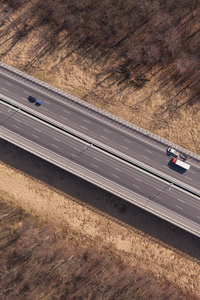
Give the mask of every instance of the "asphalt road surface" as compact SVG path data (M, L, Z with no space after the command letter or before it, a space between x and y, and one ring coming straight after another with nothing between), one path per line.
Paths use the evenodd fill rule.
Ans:
M199 200L182 192L177 190L172 186L165 184L135 168L115 158L109 156L90 145L76 140L68 135L44 124L35 119L28 117L19 110L13 109L3 104L0 104L0 124L2 128L15 133L16 137L20 136L27 140L39 145L51 152L48 153L55 153L60 157L64 158L67 164L71 161L81 166L92 173L97 174L101 177L107 179L107 183L112 182L116 183L118 186L130 191L134 196L136 194L146 198L148 203L152 202L169 210L178 215L199 225L200 223L200 204Z
M161 172L190 186L200 190L200 168L192 164L189 170L183 173L181 168L171 167L169 166L170 157L166 155L166 152L158 148L154 145L148 143L136 136L129 134L107 122L103 118L99 118L65 102L58 101L51 96L45 94L41 91L36 90L32 87L14 79L4 74L0 74L0 93L26 106L39 112L53 120L57 121L88 136L88 140L91 138L102 143L119 152L135 159ZM42 101L42 105L39 108L27 101L28 95L31 95ZM190 161L187 163L191 164Z

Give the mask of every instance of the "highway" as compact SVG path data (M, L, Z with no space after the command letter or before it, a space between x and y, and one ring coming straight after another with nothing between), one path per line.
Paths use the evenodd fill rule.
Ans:
M55 96L55 94L30 84L26 79L9 75L1 71L0 76L0 95L7 97L14 102L13 106L0 101L0 136L5 139L61 167L66 170L83 178L123 198L196 235L200 237L200 198L181 188L176 187L176 180L196 190L200 194L200 168L192 163L190 170L182 174L175 169L171 169L168 165L170 158L163 149L133 133L131 129L126 130L121 126L103 116L67 99L63 100L61 96ZM42 106L37 106L27 100L29 94L42 101ZM152 175L147 168L166 174L167 178ZM132 158L142 164L137 166L131 163ZM72 135L75 130L80 135ZM45 120L52 120L46 123ZM111 148L113 151L106 150ZM142 165L146 166L143 170Z
M78 107L70 105L68 102L59 101L50 95L44 93L35 89L27 84L16 80L5 74L0 74L0 94L4 95L14 100L18 103L24 105L28 108L34 109L47 117L71 128L87 136L88 140L92 139L101 143L131 158L133 158L169 176L174 180L178 180L200 191L200 168L194 165L191 166L190 170L182 174L175 169L170 168L168 164L170 160L170 157L166 155L166 152L152 144L150 144L136 136L121 129L114 127L114 125L101 117L98 118L96 115L90 114L86 111L82 110ZM42 107L36 107L29 103L27 99L29 95L31 95L42 100Z
M124 164L124 162L107 155L99 151L94 147L89 144L83 143L74 139L68 135L44 124L36 119L31 118L27 115L15 109L10 108L0 103L0 121L1 127L16 134L33 143L37 144L53 153L66 160L66 165L72 162L77 164L91 173L95 173L99 176L107 179L108 185L111 181L134 194L133 195L137 194L148 200L146 202L153 202L157 205L159 205L197 224L200 224L200 204L199 200L184 193L174 188L168 184L166 184L133 167L129 164Z

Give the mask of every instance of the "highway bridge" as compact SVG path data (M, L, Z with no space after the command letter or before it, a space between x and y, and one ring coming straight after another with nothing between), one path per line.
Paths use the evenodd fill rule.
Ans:
M137 130L120 120L92 106L88 106L82 101L37 80L4 64L0 64L0 137L39 156L64 169L99 186L104 189L196 235L200 237L200 170L197 155L189 153L195 159L190 161L191 169L184 173L170 167L169 162L170 158L166 154L166 147L155 139L144 138L143 130ZM43 102L41 106L36 106L27 100L30 94Z

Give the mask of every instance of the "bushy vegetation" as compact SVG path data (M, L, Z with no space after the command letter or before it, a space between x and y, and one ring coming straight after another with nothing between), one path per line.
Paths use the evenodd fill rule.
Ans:
M43 224L24 212L21 208L15 208L6 204L1 198L0 205L0 218L1 222L0 233L0 263L1 267L0 276L0 299L101 299L195 299L189 294L184 294L179 288L174 286L163 277L157 278L141 269L140 265L136 262L131 266L125 263L108 249L104 249L92 243L85 238L77 238L74 233L65 231L58 236L55 232L52 225L48 224Z
M158 1L112 0L93 1L89 0L84 1L74 0L49 0L31 1L28 6L26 1L21 0L15 1L3 1L3 9L1 13L2 23L1 38L7 35L14 28L14 32L5 43L12 41L11 47L3 53L2 57L20 40L27 36L32 30L43 28L40 33L40 43L32 49L32 59L25 68L31 67L39 59L66 46L71 47L71 52L67 52L55 66L59 64L75 51L79 53L82 58L88 57L94 62L106 66L108 74L117 78L119 84L125 83L139 88L153 78L149 76L149 70L158 67L166 72L161 73L160 87L172 83L171 88L180 86L173 100L178 109L179 103L179 98L186 92L190 91L185 102L179 105L191 104L199 100L200 50L200 3L196 0L184 1ZM16 20L11 20L13 11L21 9L26 4L27 8ZM115 57L115 62L113 65L113 57Z

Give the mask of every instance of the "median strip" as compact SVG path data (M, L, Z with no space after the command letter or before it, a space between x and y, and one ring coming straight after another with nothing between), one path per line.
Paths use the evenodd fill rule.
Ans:
M136 160L135 159L123 154L97 141L92 139L90 139L86 136L62 124L55 121L53 122L47 117L37 112L37 114L34 110L30 109L27 109L27 107L21 104L19 105L16 101L12 100L5 96L0 95L1 102L11 105L17 109L19 109L23 112L40 120L64 132L65 132L73 137L77 138L84 142L89 143L93 145L98 149L115 157L124 161L125 162L137 167L159 178L168 182L168 183L172 183L179 188L180 188L194 195L199 197L200 195L200 191L185 184L177 180L175 180L171 177L152 168ZM122 147L124 147L125 148L126 147L122 145Z

